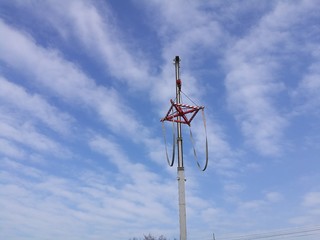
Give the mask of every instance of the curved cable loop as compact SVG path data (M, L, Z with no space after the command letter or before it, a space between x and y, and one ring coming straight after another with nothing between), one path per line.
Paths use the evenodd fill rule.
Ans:
M167 149L167 146L166 135L165 124L163 120L162 122L162 126L164 139L166 155L167 162L170 167L172 167L174 163L175 157L175 144L176 146L175 141L176 137L175 136L174 126L174 122L172 122L173 128L173 142L172 157L170 162Z
M193 135L191 129L190 125L189 127L190 133L190 137L193 149L193 151L195 159L197 165L201 171L205 171L208 165L208 145L207 134L206 125L206 121L204 113L204 109L202 109L202 113L204 128L205 132L206 144L206 152L205 150L206 155L205 164L203 168L201 166L198 160L196 151L194 142Z

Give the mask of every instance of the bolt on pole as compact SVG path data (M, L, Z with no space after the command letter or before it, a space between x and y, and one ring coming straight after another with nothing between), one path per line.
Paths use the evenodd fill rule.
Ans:
M185 190L185 181L186 181L184 173L183 158L183 146L182 141L181 120L181 116L178 116L177 127L177 137L178 157L177 178L178 182L179 198L179 211L180 233L180 240L187 240L186 214ZM176 83L176 102L177 104L181 104L181 88L180 71L179 73L180 67L180 60L179 56L176 56L174 60L175 67Z

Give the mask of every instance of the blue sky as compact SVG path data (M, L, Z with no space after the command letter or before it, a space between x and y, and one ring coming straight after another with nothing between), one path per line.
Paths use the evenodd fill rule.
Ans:
M209 146L209 165L207 171L199 172L194 160L187 126L183 129L188 233L189 239L211 239L213 231L218 239L233 233L240 235L273 231L281 229L305 229L320 223L320 177L319 173L320 137L320 16L319 0L268 1L209 1L156 0L100 1L75 0L61 1L37 1L1 0L0 8L0 239L127 239L149 233L174 238L179 236L176 166L171 168L167 165L160 120L171 106L169 100L175 96L175 80L173 58L178 54L181 59L182 90L195 102L205 106ZM192 127L200 161L204 160L204 135L200 114L193 123ZM171 139L170 123L167 127L167 140ZM318 239L319 231L312 236L308 239ZM188 99L183 97L183 102L189 104Z

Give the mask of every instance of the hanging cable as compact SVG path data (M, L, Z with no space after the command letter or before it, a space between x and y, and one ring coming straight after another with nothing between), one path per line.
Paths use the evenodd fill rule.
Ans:
M172 132L173 138L172 151L172 155L171 162L168 155L167 145L166 136L165 124L163 120L162 122L162 125L164 141L165 146L166 158L169 166L172 167L174 163L175 157L175 140L176 140L174 128L174 122L172 122L172 130L173 128Z
M202 108L202 115L203 123L205 134L205 164L202 168L198 160L197 154L195 146L195 142L193 136L191 128L191 125L189 125L190 139L192 145L194 157L197 165L198 167L201 171L205 171L208 165L208 145L207 132L206 121L204 112L204 108ZM198 106L190 97L183 92L181 91L185 97L195 105Z
M184 96L188 98L188 100L190 100L194 105L198 106L198 104L197 104L187 95L181 90L181 94L182 92Z
M191 126L189 126L190 138L192 144L194 156L195 160L197 165L201 171L205 171L208 165L208 142L207 137L206 122L204 113L204 109L202 109L202 115L204 127L205 133L205 163L204 167L201 167L200 163L199 163L195 147L195 144L191 128Z
M224 240L246 240L271 239L279 239L277 238L286 239L290 239L303 237L310 236L320 236L320 226L318 225L319 226L309 227L297 228L287 229L276 231L271 231L269 232L252 234L235 236L226 237L222 237L219 239Z

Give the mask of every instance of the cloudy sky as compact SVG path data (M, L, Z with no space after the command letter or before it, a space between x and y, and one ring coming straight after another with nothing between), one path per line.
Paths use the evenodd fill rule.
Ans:
M160 121L170 107L170 99L175 97L175 74L172 60L178 54L181 59L182 90L195 104L204 105L209 145L209 165L207 171L200 172L194 160L188 126L183 127L188 236L194 240L212 239L213 232L217 239L235 234L242 235L283 230L314 234L305 239L319 239L320 227L320 144L320 9L318 0L245 0L241 1L143 0L70 0L66 1L2 0L0 6L0 238L13 240L74 239L127 239L145 234L164 235L170 238L179 237L176 165L170 169L166 161L162 127ZM200 163L204 161L204 134L201 113L191 126ZM167 123L166 128L169 156L172 148L172 126ZM183 95L183 102L190 105L190 100Z

